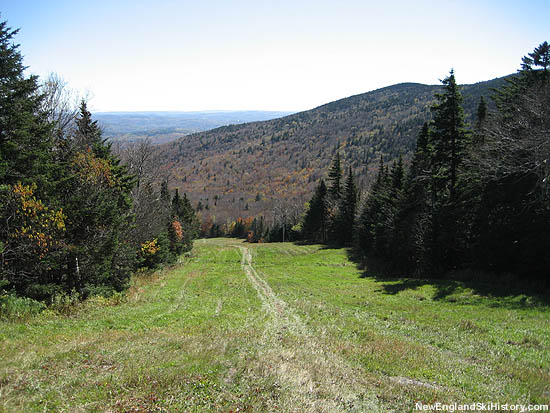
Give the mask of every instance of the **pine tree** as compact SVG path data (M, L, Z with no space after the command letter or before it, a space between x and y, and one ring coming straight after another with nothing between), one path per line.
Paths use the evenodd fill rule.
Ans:
M541 68L543 76L547 76L550 69L550 44L546 41L535 48L533 52L522 58L522 72L531 72L534 70L533 66Z
M484 142L483 127L486 122L487 117L488 113L488 109L487 104L483 96L481 96L477 109L476 114L475 131L474 129L473 141L476 146L482 145Z
M403 186L404 174L404 168L402 155L400 155L397 162L393 163L390 173L391 185L394 192L402 190Z
M397 268L409 271L415 270L421 257L424 246L420 244L424 241L427 228L423 227L426 221L426 215L429 210L428 190L430 179L430 168L429 131L428 124L425 122L417 138L415 149L411 163L404 180L401 199L397 200L395 218L395 231L393 239L394 262Z
M423 190L427 187L426 183L431 173L430 164L430 150L428 146L429 140L429 130L428 123L425 122L417 138L415 149L407 177L406 189L412 190L416 193Z

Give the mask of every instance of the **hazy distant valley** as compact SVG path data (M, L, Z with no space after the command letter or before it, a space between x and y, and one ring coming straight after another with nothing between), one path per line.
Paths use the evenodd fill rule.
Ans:
M267 111L214 111L192 112L147 111L149 112L94 112L94 119L98 120L105 137L118 142L129 143L148 138L155 144L170 142L177 139L181 136L204 131L227 125L274 119L288 115L293 112Z

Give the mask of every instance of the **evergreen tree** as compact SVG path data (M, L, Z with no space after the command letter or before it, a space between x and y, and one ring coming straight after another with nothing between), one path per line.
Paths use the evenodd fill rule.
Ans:
M76 120L77 127L74 133L73 145L69 145L69 153L65 155L68 165L67 175L61 183L62 202L68 218L65 242L67 246L67 278L68 287L76 289L84 295L112 290L121 290L125 287L135 263L136 254L135 247L123 236L133 220L130 194L134 181L125 168L111 152L109 146L104 143L96 123L91 118L83 102L80 113Z
M540 67L544 76L547 76L550 70L550 44L546 41L535 48L533 52L522 58L522 73L529 73L536 69L533 68L533 66Z
M460 224L462 217L458 208L459 189L459 175L466 153L470 139L466 128L462 106L462 98L452 69L450 75L442 81L443 85L443 93L436 95L437 102L432 108L434 115L430 130L431 160L431 186L430 190L431 204L431 210L429 218L432 227L426 232L433 239L424 239L424 247L435 269L455 268L462 260L460 256L463 226Z
M428 145L429 141L429 130L428 123L425 122L417 138L415 149L407 176L406 185L407 190L412 191L417 194L424 191L427 187L426 184L431 173L430 162L430 150Z
M302 232L305 239L315 242L325 242L327 238L328 211L327 196L327 189L323 179L321 179L309 204L309 208L306 213L303 222Z
M480 128L482 124L485 120L487 116L487 113L488 109L487 104L483 96L481 96L480 99L477 109L476 116L476 122L477 128Z
M409 168L405 176L401 198L396 201L395 232L393 236L394 263L398 268L410 271L416 268L421 260L424 247L423 243L426 238L426 230L430 228L425 226L429 214L428 190L430 179L430 168L429 131L428 124L425 122L417 138L414 154Z
M106 141L108 140L102 138L102 133L97 121L92 120L92 114L88 111L86 102L83 99L80 104L79 112L76 118L76 129L73 140L78 151L82 151L90 148L96 157L104 159L109 159L111 156L111 145Z
M354 235L355 218L358 199L358 193L357 188L351 167L350 167L344 187L344 192L339 205L338 213L335 220L333 231L336 241L344 245L350 245L353 239Z
M60 241L65 227L65 216L57 203L55 178L59 173L59 166L54 163L54 151L51 126L47 121L47 115L41 110L43 98L38 92L37 76L25 77L22 55L12 40L18 31L8 27L6 22L0 22L0 286L14 289L21 294L42 298L54 292L61 278L58 268L59 259L63 246ZM46 285L48 292L40 291L40 287Z
M46 190L51 190L51 177L53 170L52 159L53 141L51 135L51 126L47 122L47 115L41 111L43 96L38 93L39 88L36 76L25 77L22 57L16 44L12 43L12 39L19 32L8 27L6 22L0 22L0 183L7 185L13 185L19 182L26 184L36 183L39 196L43 196Z
M200 224L196 215L188 199L186 194L184 194L183 198L179 196L179 192L176 188L172 203L172 216L174 221L177 221L181 228L182 233L177 245L176 252L178 255L185 251L191 250L192 246L192 241L197 238L200 232ZM170 225L174 225L172 221Z
M390 188L387 169L381 156L377 177L371 188L358 221L357 236L357 249L361 256L367 256L380 258L386 255L387 246L389 241L386 233L387 214L390 196Z
M476 116L476 120L473 141L477 147L478 146L484 143L483 128L487 117L488 111L487 103L482 95L477 108Z
M342 177L341 162L340 155L338 151L333 159L332 164L329 170L328 176L329 184L328 192L330 200L337 202L341 199L342 193L341 183Z
M459 168L462 162L469 139L465 124L462 103L462 98L452 69L450 75L442 81L443 85L443 93L436 94L437 103L431 109L435 115L431 125L430 142L433 150L431 160L433 185L432 189L435 199L442 200L449 198L452 202L456 199Z
M484 129L485 141L475 152L473 165L479 175L481 199L478 206L476 221L479 227L473 237L472 246L473 261L482 268L498 272L511 272L533 278L537 277L548 283L548 269L550 265L546 245L550 245L550 170L548 166L550 157L550 140L547 135L550 128L550 105L549 46L545 41L523 60L522 69L514 80L497 92L495 99L498 111L490 117Z
M391 183L392 189L394 192L402 190L403 187L404 173L403 157L400 155L397 162L395 162L392 166L390 174Z
M168 183L167 179L165 179L161 182L160 197L161 203L166 205L171 204L170 195L170 193L168 187Z

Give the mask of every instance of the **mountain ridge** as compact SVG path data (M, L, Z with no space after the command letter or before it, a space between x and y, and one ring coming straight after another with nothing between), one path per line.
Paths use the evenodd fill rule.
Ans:
M160 165L171 171L174 178L170 186L187 193L191 200L209 207L202 213L214 216L220 221L247 215L269 215L275 204L289 204L302 206L309 197L317 180L324 176L334 154L339 151L345 168L352 167L361 188L366 189L381 156L388 162L402 154L406 160L413 150L417 135L423 123L431 118L430 107L442 86L405 82L330 102L309 110L266 121L224 126L207 131L185 136L173 142L159 146L157 154ZM469 85L461 85L467 122L472 122L480 97L484 96L489 103L492 90L505 84L507 76Z

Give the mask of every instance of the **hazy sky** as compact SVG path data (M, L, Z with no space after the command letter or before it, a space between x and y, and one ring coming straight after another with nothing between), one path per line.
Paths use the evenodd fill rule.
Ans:
M75 89L92 93L91 106L94 111L247 109L268 110L304 110L341 98L401 82L438 83L453 67L459 83L474 83L515 72L520 66L521 58L545 40L550 41L550 0L472 0L358 1L244 0L240 1L96 0L0 0L1 20L7 20L10 27L22 29L16 38L30 72L43 76L51 72L59 73Z

